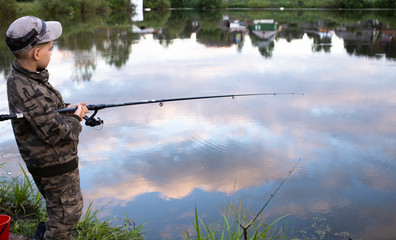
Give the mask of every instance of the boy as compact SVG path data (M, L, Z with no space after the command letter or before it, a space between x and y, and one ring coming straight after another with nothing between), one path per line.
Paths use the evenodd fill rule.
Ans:
M77 152L78 138L82 128L80 122L88 111L84 103L76 104L77 110L71 114L61 114L56 111L59 109L69 107L64 103L61 95L48 81L49 75L46 69L50 61L53 42L62 34L62 27L59 22L51 21L47 22L32 16L25 16L14 21L9 27L6 33L6 42L9 48L16 58L12 66L12 71L8 77L7 88L10 113L24 113L24 118L12 120L12 125L17 144L21 155L39 190L46 201L46 210L48 214L48 218L45 223L40 223L33 239L71 239L71 230L81 217L83 204L81 195Z

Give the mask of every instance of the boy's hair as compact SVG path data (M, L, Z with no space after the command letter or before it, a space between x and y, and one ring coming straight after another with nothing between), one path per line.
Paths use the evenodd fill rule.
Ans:
M28 59L30 55L30 51L29 50L22 53L14 54L15 58L19 60L23 60Z
M14 54L15 58L19 60L25 60L29 58L30 56L31 58L31 51L33 51L34 47L33 48L28 50L21 53ZM49 43L50 42L44 42L46 43L41 43L36 45L35 47L39 47Z
M13 22L9 27L6 33L6 42L9 48L14 55L19 56L23 53L31 49L38 44L44 43L55 40L61 35L62 31L62 27L60 23L56 21L48 21L46 22L36 17L30 16L26 16L18 19Z

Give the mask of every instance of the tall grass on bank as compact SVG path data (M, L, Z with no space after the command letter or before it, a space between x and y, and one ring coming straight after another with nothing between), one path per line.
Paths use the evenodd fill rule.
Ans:
M202 220L198 215L197 207L195 207L195 220L193 223L195 233L191 233L186 229L181 233L186 240L250 240L273 239L279 239L283 240L290 239L287 234L287 224L283 224L279 229L278 225L281 221L286 219L287 215L280 217L268 225L264 223L263 219L253 223L249 228L245 229L243 228L246 224L247 215L245 211L240 211L241 209L239 206L237 211L233 208L229 208L229 212L223 213L221 221L214 221L209 224ZM300 229L295 234L292 228L291 233L292 235L296 234L297 238L292 239L297 239L300 234Z
M225 195L225 208L222 215L222 220L217 222L213 222L209 225L202 220L198 215L197 207L195 207L195 222L193 222L195 233L195 235L193 239L186 228L182 234L186 240L190 240L194 239L198 240L241 240L239 239L248 240L273 239L289 239L287 235L288 231L287 224L282 225L278 230L278 224L282 219L286 220L287 215L280 217L268 225L265 222L263 215L263 211L291 174L300 161L300 159L294 166L286 177L257 214L256 213L254 219L247 212L244 206L242 197L238 202L227 200L227 195ZM297 234L297 237L302 234L301 229L294 233L294 228L288 232L292 235ZM234 195L236 188L236 181L235 181L232 195Z
M143 239L143 234L141 233L143 225L136 227L134 221L127 219L123 219L123 225L117 225L112 227L113 223L109 220L99 221L97 217L98 212L102 209L96 210L92 210L92 202L91 202L85 214L79 222L74 228L76 235L73 239L85 240L88 239L115 240L113 239L122 240L132 240Z
M33 216L46 217L42 215L42 210L44 206L43 198L35 186L33 180L29 179L25 170L21 167L24 177L14 177L8 180L3 177L2 178L0 189L0 210L6 213L17 216L24 216L26 217Z
M12 219L10 231L28 236L33 236L35 230L39 221L44 221L47 217L42 196L35 186L34 181L30 179L24 169L21 167L23 173L23 177L11 177L10 178L1 177L0 186L0 213L9 215ZM1 170L3 165L1 165L0 168Z
M34 233L39 222L45 221L47 217L44 200L33 181L29 177L25 170L21 167L23 176L13 177L5 177L0 175L0 214L5 214L11 216L11 224L10 231L30 238L33 237ZM142 229L143 225L136 227L133 221L128 219L123 219L123 224L113 224L111 220L107 219L102 221L98 219L98 214L101 209L97 210L92 210L92 202L85 213L73 230L73 239L84 240L96 239L111 240L115 239L120 240L132 240L143 239ZM0 170L3 168L4 164L0 164Z

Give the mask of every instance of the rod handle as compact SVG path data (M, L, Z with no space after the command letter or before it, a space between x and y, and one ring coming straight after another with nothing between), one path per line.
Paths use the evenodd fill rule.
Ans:
M25 116L21 113L17 113L19 114L6 114L0 115L0 121L3 121L13 119L22 118Z

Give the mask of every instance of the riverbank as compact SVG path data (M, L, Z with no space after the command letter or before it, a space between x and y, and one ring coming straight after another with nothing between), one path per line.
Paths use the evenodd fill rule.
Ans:
M24 175L16 177L0 176L0 214L11 216L10 231L10 239L17 240L27 240L32 238L39 222L45 221L46 216L44 200L35 187L34 182L29 177L22 167L21 168ZM204 222L198 215L197 207L195 210L195 219L193 223L194 232L189 232L187 228L180 232L186 240L199 239L208 239L204 236L215 236L220 232L224 239L242 239L242 236L253 240L264 239L268 237L275 237L279 239L289 239L284 230L274 230L274 228L279 221L283 220L286 216L281 217L270 224L265 224L259 219L249 222L245 222L246 213L241 208L241 203L237 206L230 203L229 206L220 221L214 221L209 224ZM112 222L112 219L98 220L98 212L103 209L96 210L92 210L92 202L82 217L73 230L73 239L116 239L123 240L144 239L143 225L135 226L134 220L126 219L122 219L122 224L116 224ZM302 234L298 231L294 234L298 236ZM4 164L0 164L0 169L2 168Z
M47 217L44 200L32 181L22 167L23 176L14 177L4 176L0 175L0 214L11 216L10 230L10 239L23 240L32 238L39 222L43 222ZM91 203L73 230L73 239L143 239L142 226L136 226L132 219L122 219L122 223L116 223L111 219L98 220L98 214L101 209L93 211ZM1 163L0 169L4 166Z

